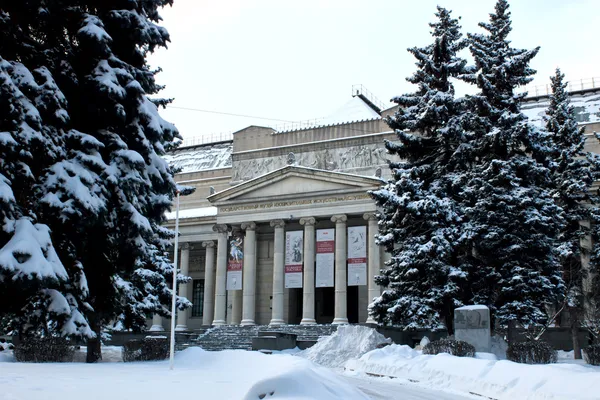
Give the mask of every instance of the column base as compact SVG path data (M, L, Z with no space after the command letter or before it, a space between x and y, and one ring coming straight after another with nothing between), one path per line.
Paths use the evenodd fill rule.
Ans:
M285 323L283 319L272 319L269 324L269 325L273 326L280 325L284 325Z
M175 327L175 331L188 331L188 329L187 325L178 325Z
M166 330L160 325L152 325L149 330L151 332L162 332Z
M311 318L303 318L300 323L302 325L314 325L316 324L316 320Z
M348 319L346 318L335 318L332 323L332 324L336 325L341 324L348 324Z
M256 325L255 321L250 319L244 319L246 320L242 320L240 323L241 326L252 326Z
M212 323L213 326L219 326L226 325L226 321L224 320L214 320Z
M365 323L366 324L368 324L377 325L377 323L373 318L369 316Z

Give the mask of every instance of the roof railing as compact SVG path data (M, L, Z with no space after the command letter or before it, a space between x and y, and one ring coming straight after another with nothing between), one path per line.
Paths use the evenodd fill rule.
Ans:
M352 85L352 96L354 97L362 95L363 96L374 105L381 110L383 110L390 107L387 106L367 89L366 87L361 84Z
M576 80L567 81L567 88L568 92L574 92L596 88L600 88L600 77L594 77ZM528 92L528 97L546 96L552 94L552 88L550 83L544 85L526 86L517 91L520 93Z
M188 147L221 142L233 140L233 132L222 132L222 133L184 138L180 147Z

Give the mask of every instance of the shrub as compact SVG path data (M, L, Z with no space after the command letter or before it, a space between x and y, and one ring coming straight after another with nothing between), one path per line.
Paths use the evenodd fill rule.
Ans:
M168 338L161 336L149 336L143 339L130 340L123 346L122 357L124 362L164 360L169 356L169 343Z
M548 364L557 362L557 351L552 348L546 341L528 341L526 342L518 342L509 344L506 354L508 360L520 363L529 364Z
M475 348L470 344L464 341L449 339L440 339L427 343L423 348L423 354L430 355L434 355L442 353L447 353L455 356L464 357L475 357Z
M22 362L72 362L75 349L67 339L58 337L42 338L37 338L27 337L20 340L14 347L14 356L17 361Z
M590 346L589 346L583 350L584 360L585 358L586 363L597 366L600 366L600 344L595 344Z

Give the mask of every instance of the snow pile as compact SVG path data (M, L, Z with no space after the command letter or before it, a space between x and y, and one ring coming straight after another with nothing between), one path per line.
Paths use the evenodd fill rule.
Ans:
M377 348L377 346L386 343L391 343L391 339L387 339L372 328L361 326L341 325L333 335L321 338L318 341L315 345L297 354L298 356L306 358L318 364L332 368L344 366L345 362L350 359L357 358L368 352Z
M527 365L503 360L498 361L479 353L477 358L464 358L441 354L433 356L423 355L407 346L392 345L368 353L356 360L350 360L345 364L345 368L352 371L390 376L426 382L428 386L444 389L454 389L500 400L505 399L520 399L587 400L597 399L600 392L600 367L569 364Z
M0 398L12 399L45 400L49 398L67 400L81 399L83 392L86 400L128 400L133 397L137 399L186 398L192 393L196 399L212 400L223 399L230 400L259 399L262 394L266 400L307 400L311 399L328 400L338 399L353 400L365 400L369 398L333 372L304 359L287 355L266 355L261 353L235 350L216 352L208 352L198 348L190 348L176 354L174 370L169 371L169 361L123 363L107 362L95 364L75 363L46 363L42 364L22 363L0 364L2 372L2 386ZM111 353L117 353L115 347Z
M181 168L181 173L189 173L212 169L231 167L231 154L234 148L231 143L219 144L199 146L186 149L176 150L162 157L169 163L170 166L178 169Z

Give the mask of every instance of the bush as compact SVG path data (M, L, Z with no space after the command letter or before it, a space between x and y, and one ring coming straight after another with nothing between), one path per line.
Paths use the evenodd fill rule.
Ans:
M464 357L475 357L475 348L470 344L464 341L449 339L440 339L427 343L423 348L423 354L430 355L434 355L442 353L447 353L455 356Z
M164 360L169 356L169 339L163 336L149 336L143 339L130 340L123 346L122 357L124 362Z
M47 338L34 338L28 337L20 340L14 347L14 356L17 361L22 362L72 362L75 349L67 339L55 337Z
M587 347L588 348L583 349L583 355L586 362L586 363L597 366L600 366L600 344L596 344L592 345Z
M509 344L506 354L508 360L520 363L529 364L548 364L557 362L557 351L552 348L546 341L528 341L526 342L518 342Z

